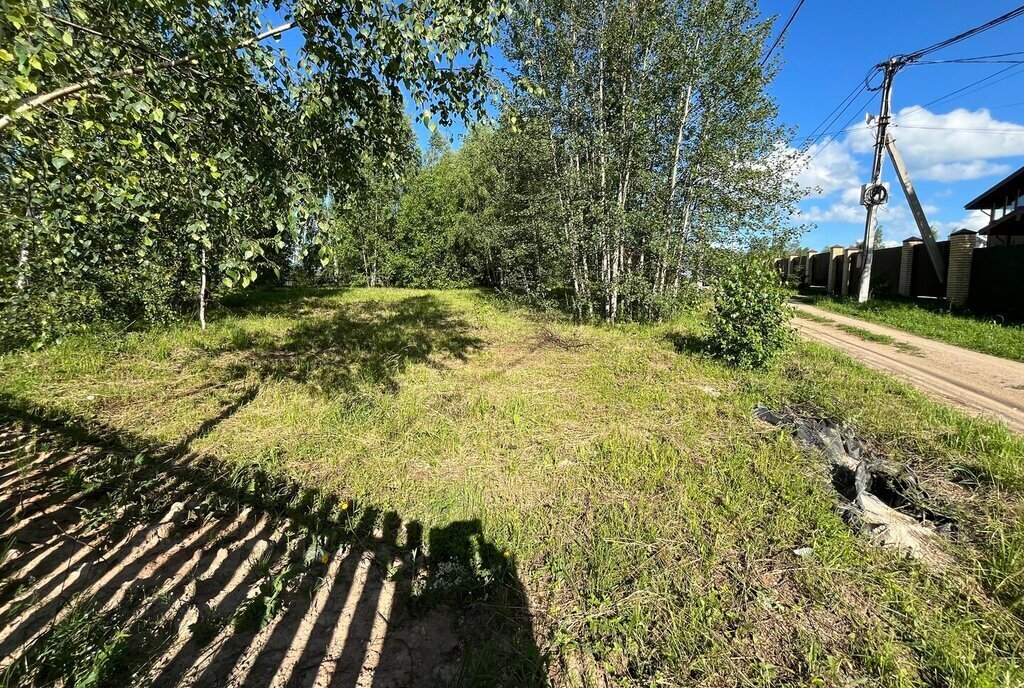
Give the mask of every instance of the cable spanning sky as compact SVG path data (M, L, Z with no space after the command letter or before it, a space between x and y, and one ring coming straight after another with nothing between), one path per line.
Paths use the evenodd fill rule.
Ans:
M878 112L878 94L859 89L870 67L894 54L908 53L932 45L1016 8L1020 1L955 2L951 0L898 0L886 6L884 18L872 16L862 4L806 0L777 52L785 62L771 89L779 103L781 121L797 127L794 148L809 144L810 167L800 176L810 195L801 205L801 220L816 225L804 238L803 244L818 249L831 244L849 245L863 236L864 210L857 202L860 184L868 180L873 132L865 124L865 112ZM922 61L938 63L909 66L897 75L893 92L894 134L931 221L942 237L960 227L978 228L981 219L963 210L964 204L1024 163L1024 64L1018 64L1024 47L1018 38L1024 34L1024 16L927 55ZM885 242L899 242L917 232L903 197L896 191L879 219ZM795 0L762 0L762 11L779 16L779 29L793 11ZM888 160L883 179L897 185ZM827 127L819 126L830 121L845 103L848 107ZM976 62L956 62L967 58L985 58Z

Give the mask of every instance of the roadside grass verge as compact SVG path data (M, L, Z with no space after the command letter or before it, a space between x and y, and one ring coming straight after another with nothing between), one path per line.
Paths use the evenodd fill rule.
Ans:
M797 310L795 316L801 318L828 325L866 341L892 346L903 352L913 355L921 355L920 349L908 343L896 340L888 335L880 334L858 327L838 322L816 314Z
M250 467L318 491L394 511L427 527L478 521L487 540L513 557L534 611L538 645L551 656L553 683L580 686L587 675L630 685L1018 685L1024 682L1021 563L1024 558L1024 440L998 425L959 414L820 345L801 344L767 372L739 372L696 352L703 331L697 314L656 326L578 326L518 309L477 291L296 290L250 294L219 314L205 333L187 324L113 338L78 337L41 351L0 357L0 390L12 409L35 409L122 434L129 449L151 452L154 446L203 455L232 467ZM868 544L837 514L834 491L821 458L799 448L787 433L752 419L753 405L799 404L854 427L878 451L912 468L957 528L944 546L955 564L939 571Z
M813 294L801 296L803 300L819 308L889 326L922 336L983 353L1024 362L1024 325L1004 322L999 318L978 316L952 311L939 305L890 299L873 299L862 305L853 299Z

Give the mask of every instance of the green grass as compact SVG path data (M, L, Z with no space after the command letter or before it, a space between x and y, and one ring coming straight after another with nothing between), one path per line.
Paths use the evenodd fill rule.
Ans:
M919 348L905 342L899 341L887 335L877 333L858 327L839 322L808 312L799 310L794 313L797 317L828 325L864 340L892 346L903 352L913 355L920 355L921 352Z
M1003 322L998 318L987 318L953 311L929 304L898 300L874 299L864 304L857 303L854 299L817 295L804 296L806 302L823 309L900 329L915 334L972 350L1018 361L1024 361L1024 325Z
M1024 441L1002 427L959 414L824 347L803 343L768 372L738 372L692 351L702 332L696 315L657 326L578 326L513 308L484 292L383 290L300 291L253 293L219 314L206 332L186 324L117 338L81 336L44 350L0 357L0 392L10 408L40 408L118 436L123 444L197 451L233 467L251 467L436 528L454 522L479 522L488 541L511 556L534 610L537 643L551 658L555 683L574 686L573 675L605 676L622 685L886 685L1009 686L1024 683L1021 563L1024 559ZM944 545L954 564L938 570L870 546L842 521L821 459L799 448L788 434L752 419L753 405L799 404L853 425L878 451L913 467L944 511L957 517L956 537ZM480 648L473 660L487 665L489 652ZM814 548L807 559L792 554L800 547Z

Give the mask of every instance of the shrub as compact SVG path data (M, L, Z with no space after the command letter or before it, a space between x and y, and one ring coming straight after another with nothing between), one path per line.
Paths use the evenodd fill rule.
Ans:
M709 346L713 354L737 366L747 368L763 367L792 341L792 332L787 323L793 314L787 304L791 292L783 286L770 260L764 256L754 254L724 262L715 285L714 305L710 315L710 331Z

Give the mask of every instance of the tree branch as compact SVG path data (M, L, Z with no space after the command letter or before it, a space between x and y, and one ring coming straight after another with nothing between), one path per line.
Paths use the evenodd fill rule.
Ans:
M187 63L197 63L203 54L196 52L183 57L165 61L151 66L141 65L111 73L102 77L95 77L68 85L50 92L25 99L16 105L10 114L0 117L0 132L12 124L16 116L27 113L63 98L81 92L99 84L106 80L115 80L144 73L151 70L155 71L173 68ZM280 35L298 25L294 22L288 22L216 52L223 53L260 42L264 39Z

